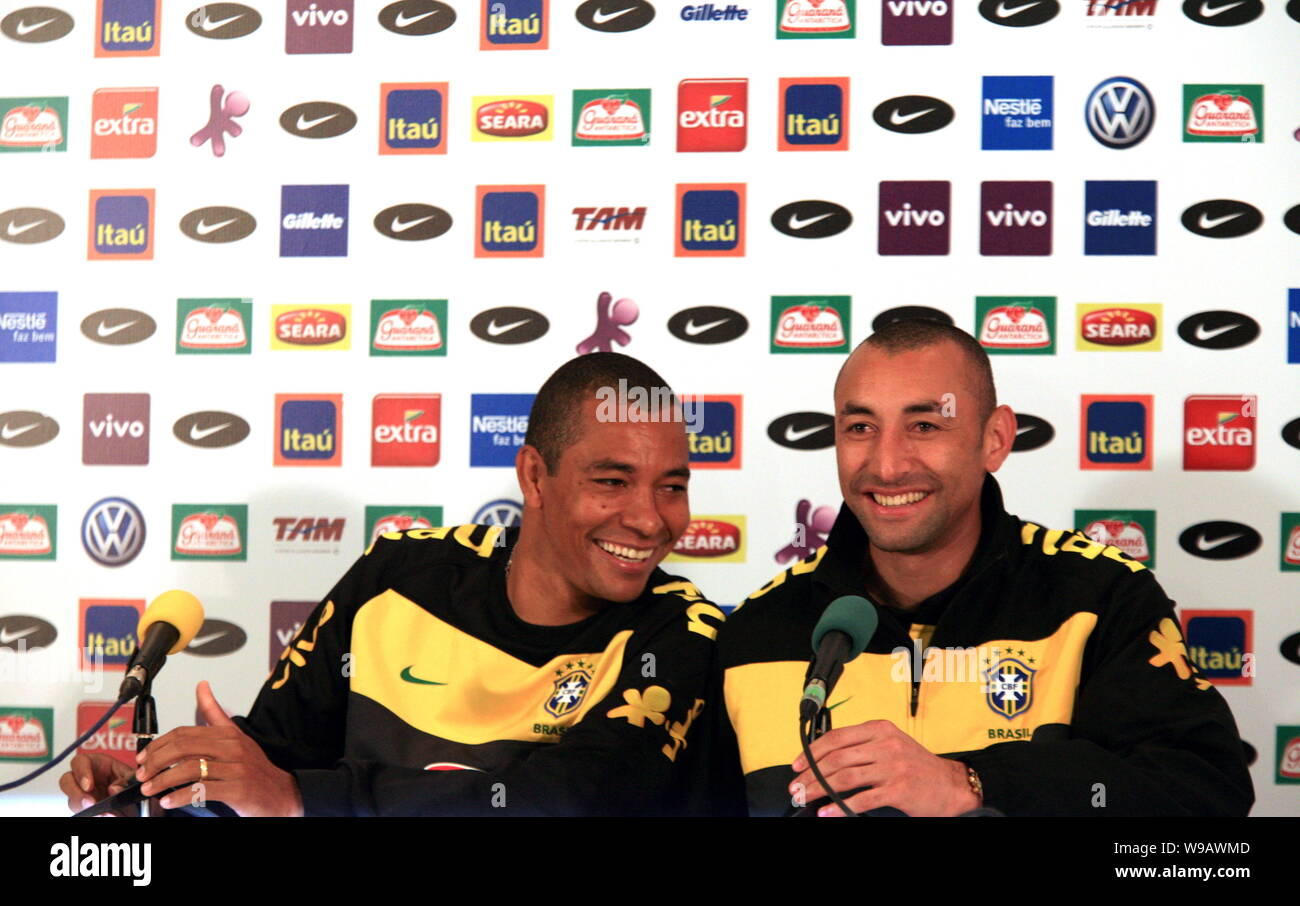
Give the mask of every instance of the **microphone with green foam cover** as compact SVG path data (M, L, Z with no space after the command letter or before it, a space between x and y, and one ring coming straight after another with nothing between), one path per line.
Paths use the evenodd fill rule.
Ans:
M845 595L837 598L829 604L813 630L812 647L815 657L800 704L800 719L811 719L825 706L827 697L843 671L844 664L856 658L866 647L878 627L879 619L876 609L865 597L854 595Z
M199 631L204 621L204 612L201 604L193 594L180 590L169 590L156 597L141 617L137 627L138 648L119 689L119 700L127 701L140 694L154 675L160 670L167 655L177 653L186 648Z

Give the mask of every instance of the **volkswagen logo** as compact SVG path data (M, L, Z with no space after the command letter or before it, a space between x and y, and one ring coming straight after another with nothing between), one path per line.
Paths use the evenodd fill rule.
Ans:
M522 519L522 503L507 499L499 499L486 504L474 515L472 522L479 524L508 527L513 527L519 525Z
M1087 125L1094 138L1108 148L1123 149L1135 146L1148 135L1154 122L1155 108L1151 94L1139 81L1126 77L1115 77L1103 81L1093 89L1087 101L1085 111Z
M110 497L101 500L92 505L84 517L81 530L83 546L90 557L101 565L115 567L127 564L138 555L145 541L145 523L141 513L133 503L122 498Z

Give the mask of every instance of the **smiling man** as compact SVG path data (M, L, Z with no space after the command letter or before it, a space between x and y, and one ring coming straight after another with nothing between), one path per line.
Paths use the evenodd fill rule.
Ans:
M825 545L751 595L731 617L719 638L728 717L738 739L751 814L782 815L809 804L808 814L839 815L801 754L797 716L809 661L811 632L829 602L843 595L863 595L875 604L880 623L865 652L847 664L828 701L835 727L810 747L827 782L858 813L887 807L911 815L959 815L985 806L1009 815L1246 815L1254 797L1243 746L1225 701L1189 660L1171 604L1146 566L1077 532L1050 530L1006 513L993 475L1011 451L1017 425L1011 408L998 405L988 356L969 334L935 321L903 321L884 327L861 344L845 362L835 386L836 453L843 507Z
M206 795L246 815L618 815L724 813L738 808L738 783L715 777L706 709L716 708L714 638L724 615L689 582L657 568L689 523L687 438L678 402L638 420L609 420L596 395L609 387L666 388L664 381L643 363L621 354L598 353L568 361L539 390L515 468L525 508L519 529L471 525L383 534L328 595L284 652L246 718L227 719L203 683L199 706L212 726L173 729L140 753L147 794L184 784L164 805L189 804L191 783L203 782ZM109 760L78 758L62 783L74 808L121 782Z

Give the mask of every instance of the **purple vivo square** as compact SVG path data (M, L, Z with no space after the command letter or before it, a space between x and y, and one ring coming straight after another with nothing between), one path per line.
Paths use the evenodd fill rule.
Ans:
M353 42L353 0L286 0L285 54L351 53Z
M1052 254L1052 183L1048 181L1008 181L1004 182L983 182L981 186L980 237L980 255L1008 255L1027 256L1048 255Z
M951 183L947 181L882 181L879 186L878 251L879 255L948 255L950 246L950 201Z
M887 46L916 45L952 45L953 26L952 9L954 3L941 0L882 0L881 27L881 42Z

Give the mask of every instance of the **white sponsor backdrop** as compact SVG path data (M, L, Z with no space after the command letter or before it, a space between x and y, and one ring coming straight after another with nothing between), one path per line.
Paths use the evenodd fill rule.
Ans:
M851 295L853 342L867 337L874 316L897 305L933 305L972 330L975 295L1057 297L1056 355L994 357L1001 401L1050 421L1057 435L1045 448L1013 455L999 474L1010 511L1056 528L1071 525L1075 508L1157 511L1159 579L1181 607L1254 611L1254 684L1224 689L1246 739L1258 750L1256 815L1295 814L1300 787L1275 784L1276 727L1300 724L1300 668L1280 656L1280 640L1300 629L1300 573L1280 571L1280 513L1300 511L1299 451L1282 443L1280 426L1300 415L1296 365L1286 365L1286 288L1300 285L1296 238L1280 216L1300 199L1295 128L1300 125L1299 26L1273 1L1261 19L1236 29L1197 26L1164 0L1147 28L1092 29L1080 1L1040 28L1001 28L983 20L970 0L955 3L952 46L881 46L879 4L860 0L854 40L774 40L772 2L749 3L746 21L683 22L679 3L657 2L658 17L641 31L602 35L575 22L572 2L552 2L549 51L479 52L477 5L458 1L456 25L433 37L398 37L377 25L378 3L357 2L352 55L285 55L283 3L259 2L263 27L238 41L202 40L183 27L192 5L166 0L160 57L94 59L91 4L75 4L76 29L53 44L4 43L0 97L68 96L70 125L66 153L0 155L0 210L30 206L58 211L68 226L53 242L0 246L1 290L58 292L57 362L0 364L0 411L35 409L59 421L59 437L35 449L0 448L0 503L58 505L58 560L0 559L0 614L36 614L56 624L59 638L47 649L4 660L0 707L53 707L55 749L73 740L78 701L107 698L118 674L98 693L85 693L77 671L79 598L151 598L171 586L195 591L212 617L238 623L248 634L246 647L224 658L174 657L157 691L164 729L193 719L193 683L208 677L228 711L245 711L267 671L269 601L319 599L362 549L366 504L442 505L447 523L468 521L487 500L517 496L510 469L469 469L470 393L532 392L593 331L595 300L603 290L640 306L627 351L654 366L680 391L744 395L743 470L699 470L691 485L695 514L747 517L745 563L675 564L719 603L735 603L778 569L773 554L790 540L796 503L839 504L833 452L784 450L767 439L767 424L787 412L828 409L840 356L769 354L771 295ZM1182 471L1182 399L1199 393L1258 395L1258 459L1250 472ZM1079 396L1085 392L1154 395L1154 467L1149 471L1079 471ZM1158 251L1155 257L1083 256L1084 180L1158 179ZM1054 182L1054 252L1049 258L979 256L979 183L1004 179ZM945 257L878 257L875 246L879 180L951 181L951 254ZM1054 75L1054 151L980 151L981 77L987 75ZM776 151L778 77L851 78L851 151L815 154ZM673 258L675 184L743 182L748 185L745 258ZM676 85L681 78L749 78L748 147L742 153L676 153ZM372 468L369 463L370 404L376 393L442 394L442 461L431 469ZM473 257L475 185L546 185L545 257L513 261ZM343 393L343 466L330 469L272 467L274 393ZM279 187L289 184L345 184L352 187L347 258L278 258ZM447 155L377 156L380 83L450 82ZM81 465L82 394L151 393L152 421L148 467ZM1264 84L1265 142L1197 145L1181 141L1182 84ZM159 86L158 150L151 159L89 159L90 100L97 87ZM87 261L88 191L152 187L157 197L153 261ZM572 89L652 89L652 139L645 148L571 148L569 137ZM445 358L372 358L366 337L371 299L449 299ZM173 503L248 504L247 562L173 562L168 537ZM251 298L254 348L250 356L177 356L174 346L177 298ZM1158 108L1154 131L1140 146L1115 152L1093 140L1083 122L1084 99L1099 81L1122 74L1151 89ZM1161 303L1162 351L1075 351L1075 305L1090 303ZM83 550L78 529L89 504L107 496L126 496L144 511L149 537L139 558L120 568L99 567ZM555 95L552 142L470 142L471 96ZM350 351L271 351L271 305L283 303L352 305ZM1264 211L1264 226L1243 238L1215 241L1190 234L1178 222L1185 207L1213 197L1247 200ZM1256 554L1223 563L1189 557L1176 543L1182 529L1213 518L1246 522L1264 537ZM1263 326L1258 341L1235 351L1198 350L1175 335L1181 319L1209 308L1247 312ZM853 227L837 236L808 242L777 234L767 221L775 207L802 199L831 199L854 212ZM929 135L899 135L876 127L870 113L884 99L912 93L943 98L957 110L953 124ZM750 319L746 335L717 347L684 344L665 329L670 315L697 304L733 307ZM550 333L525 346L490 345L469 332L473 315L501 304L533 307L550 318ZM603 205L648 207L639 244L579 245L571 209ZM428 242L393 242L370 226L377 211L406 201L436 204L454 217L450 232ZM245 442L219 451L190 448L171 436L176 418L205 408L239 413L253 428ZM206 121L212 84L246 93L252 106L222 159L187 141ZM176 228L183 214L206 205L235 205L258 218L254 235L226 246L193 242ZM285 133L276 121L288 106L329 99L355 110L359 125L346 135L314 142ZM337 554L274 553L275 517L347 518ZM85 315L114 306L148 312L158 333L136 346L99 346L77 330ZM0 780L13 779L31 766L0 761ZM27 789L53 795L58 770Z

